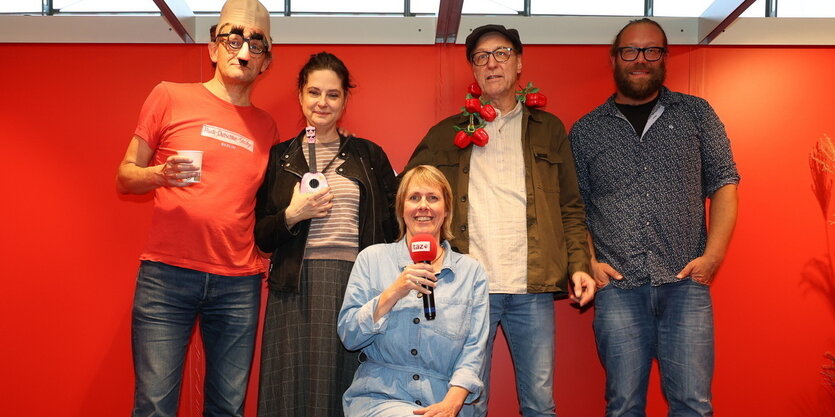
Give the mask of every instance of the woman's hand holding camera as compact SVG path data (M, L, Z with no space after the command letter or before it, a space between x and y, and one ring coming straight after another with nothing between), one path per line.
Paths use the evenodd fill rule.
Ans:
M332 202L333 196L330 192L330 188L326 187L313 193L302 193L300 190L300 184L296 183L291 201L285 212L285 217L288 228L292 228L296 224L304 220L315 218L321 218L327 216L332 206Z

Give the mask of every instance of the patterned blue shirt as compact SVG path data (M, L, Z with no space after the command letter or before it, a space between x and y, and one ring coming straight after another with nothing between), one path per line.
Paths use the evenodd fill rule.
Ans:
M608 263L626 278L612 283L622 288L634 288L648 283L659 285L677 281L676 274L693 259L702 255L706 245L705 200L724 185L738 184L740 178L736 168L724 126L705 99L670 91L662 86L659 100L650 115L642 136L637 133L615 105L614 96L582 118L574 125L569 136L575 158L580 190L586 206L588 227L593 239L598 261Z
M436 319L429 321L424 318L422 301L414 292L398 300L390 312L374 323L373 315L382 292L393 283L407 265L413 264L404 240L394 243L373 245L360 252L352 270L342 307L338 317L338 334L348 350L361 349L368 359L358 369L352 384L342 398L346 416L369 416L381 411L399 409L402 415L409 415L412 411L441 401L451 386L461 386L470 392L465 402L470 404L480 396L483 384L479 376L483 363L488 334L489 300L487 275L476 259L452 251L448 243L444 241L445 257L435 290ZM473 407L465 404L458 417L473 415Z

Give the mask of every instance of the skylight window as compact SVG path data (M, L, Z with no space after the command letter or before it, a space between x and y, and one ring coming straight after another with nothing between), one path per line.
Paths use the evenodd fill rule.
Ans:
M699 17L713 2L713 0L690 0L686 1L676 0L654 0L653 5L653 16L660 16L687 17Z
M524 0L464 0L462 11L463 14L479 14L500 15L507 14L514 15L518 14L524 10Z
M660 16L683 17L700 17L705 11L714 1L712 0L691 0L687 1L675 0L653 0L653 16ZM765 0L757 0L744 11L741 17L765 17Z
M404 1L378 0L349 1L341 0L291 0L291 14L294 13L398 13L402 14L404 10Z
M472 15L516 15L529 13L535 15L612 16L644 16L645 0L530 0L530 10L525 10L526 0L464 0L462 13ZM376 14L397 15L406 13L404 0L290 0L291 14ZM160 12L153 0L52 0L52 7L55 13L133 13L156 14ZM777 17L804 17L827 18L835 17L835 0L784 0L777 2ZM652 16L699 17L715 0L652 0ZM5 0L0 3L0 13L11 14L40 14L43 8L43 0ZM199 14L210 14L219 12L225 0L184 0L193 12ZM441 0L410 0L408 14L437 15ZM756 0L740 17L765 17L766 0ZM285 0L260 0L272 13L279 15L284 14Z
M753 4L746 9L746 11L741 14L740 17L766 17L766 9L765 0L756 0Z
M0 3L0 13L40 13L42 10L41 0L18 0L16 1L9 1Z
M291 0L291 9L293 13L336 14L404 14L405 1L400 0ZM153 0L53 0L53 9L58 13L159 13L159 9ZM42 11L42 0L16 0L11 2L5 1L0 4L0 13L38 13ZM226 0L185 0L194 13L218 13ZM410 5L410 13L436 15L438 11L440 0L411 0ZM285 0L260 0L271 13L278 14L284 14ZM521 4L521 0L516 1Z
M129 13L133 12L140 13L160 13L159 9L156 5L153 0L123 0L119 1L105 0L53 0L53 8L57 11L63 13Z
M644 0L583 0L579 1L573 0L531 0L531 14L538 15L588 15L611 16L644 16Z
M830 0L826 1L820 0L793 0L791 1L778 1L777 6L777 17L835 17L835 2Z

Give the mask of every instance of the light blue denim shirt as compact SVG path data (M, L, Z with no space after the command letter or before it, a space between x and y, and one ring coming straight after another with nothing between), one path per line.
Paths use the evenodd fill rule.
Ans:
M352 271L338 320L338 333L346 348L353 350L361 349L368 358L359 368L352 384L343 397L344 408L347 416L368 416L384 410L421 408L441 401L451 386L459 386L471 392L464 403L471 403L480 396L483 385L479 375L484 360L488 330L489 304L487 275L476 259L452 251L447 242L442 243L446 255L435 289L436 319L431 321L424 319L422 299L413 292L398 301L389 313L375 323L372 318L381 293L394 282L406 266L412 264L405 240L393 243L373 245L360 252ZM464 406L459 416L472 415L472 406Z

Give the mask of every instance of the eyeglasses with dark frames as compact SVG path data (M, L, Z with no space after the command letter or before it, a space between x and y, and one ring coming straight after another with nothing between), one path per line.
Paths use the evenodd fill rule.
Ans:
M217 35L218 40L222 41L230 52L238 51L243 47L244 43L248 43L250 53L254 55L261 55L268 51L266 44L263 40L243 37L242 35L234 33L223 33Z
M646 61L652 62L660 60L667 51L667 49L663 47L649 47L645 48L627 47L621 47L616 50L618 50L620 58L625 61L635 61L642 52Z
M471 60L474 65L479 66L483 66L487 64L491 55L493 56L496 62L500 63L505 62L509 60L513 52L513 48L507 47L500 47L492 51L487 51L477 52L471 55Z

